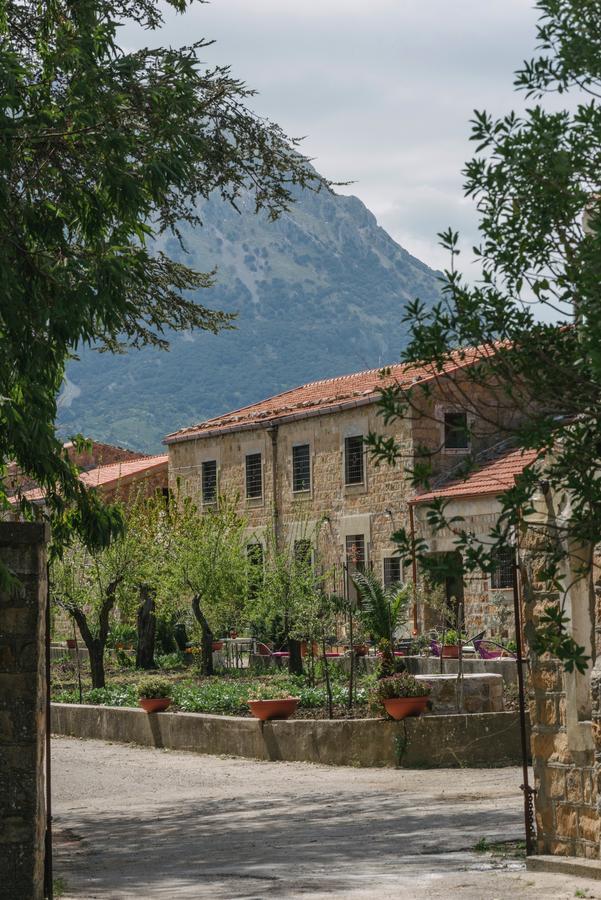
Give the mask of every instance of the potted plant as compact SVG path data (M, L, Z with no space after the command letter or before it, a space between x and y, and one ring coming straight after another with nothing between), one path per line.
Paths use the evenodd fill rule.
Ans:
M409 716L419 716L426 708L431 688L426 684L419 681L407 671L379 679L374 686L370 699L372 707L384 708L388 716L394 719L399 720Z
M461 645L468 637L451 628L443 634L441 653L443 658L448 658L457 659L459 656L459 650Z
M248 699L248 705L253 716L263 721L274 719L288 719L295 711L300 701L299 697L291 696L287 688L273 682L258 685L249 692Z
M157 677L149 677L142 680L138 685L138 689L139 705L148 713L160 712L165 710L171 705L171 685L169 681L163 678Z
M68 638L67 637L66 642L67 649L72 650L78 649L77 648L77 643L75 638Z

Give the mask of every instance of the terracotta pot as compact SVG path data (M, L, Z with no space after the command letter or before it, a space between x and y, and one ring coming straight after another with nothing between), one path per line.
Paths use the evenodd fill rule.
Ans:
M363 657L367 655L368 653L368 647L364 645L357 645L359 646L355 646L354 650L357 657Z
M413 716L418 716L422 714L426 707L428 702L428 695L423 696L390 698L383 701L387 714L396 720L400 720L406 717Z
M277 699L248 701L248 705L253 716L263 721L275 719L288 719L295 711L301 698L291 697Z
M139 705L148 713L154 713L164 711L171 705L171 698L139 698Z
M219 651L223 649L223 641L213 641L212 644L212 651Z
M458 659L459 655L459 645L444 645L442 648L442 657L447 658Z
M75 650L76 648L76 640L70 638L66 640L66 642L67 648Z

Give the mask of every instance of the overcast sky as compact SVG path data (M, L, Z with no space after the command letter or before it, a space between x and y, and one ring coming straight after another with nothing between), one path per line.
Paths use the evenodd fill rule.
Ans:
M235 75L260 92L251 104L257 112L278 122L291 136L307 135L302 148L323 175L333 180L356 182L342 191L357 195L375 214L380 224L404 247L435 268L447 264L446 254L437 246L436 233L450 225L462 231L470 248L476 239L474 204L463 199L461 168L473 150L469 141L469 120L475 107L499 115L521 104L512 87L514 70L533 53L536 17L533 0L283 0L214 0L209 5L195 5L183 16L169 15L160 43L182 44L203 37L216 39L216 44L204 52L207 64L229 63ZM147 43L157 43L157 35L146 37Z

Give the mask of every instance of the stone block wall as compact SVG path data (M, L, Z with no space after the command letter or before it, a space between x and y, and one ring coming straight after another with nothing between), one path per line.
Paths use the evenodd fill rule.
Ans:
M561 666L551 659L535 661L532 669L530 705L532 762L537 793L535 799L538 853L585 857L599 859L599 813L597 807L598 792L595 753L591 747L573 748L567 726L564 676Z
M34 523L0 523L0 560L14 573L19 583L15 589L0 592L0 899L9 900L40 900L43 895L43 880L45 817L44 787L45 733L45 700L46 545L48 537L46 525Z
M570 570L572 557L567 558L566 596L561 595L545 582L546 556L556 539L557 527L556 499L552 496L542 496L534 501L535 513L525 525L520 540L520 565L523 594L523 616L526 641L530 648L531 686L529 695L532 761L534 774L537 847L539 853L600 859L599 781L601 769L601 742L599 735L601 718L600 691L601 673L597 667L596 651L599 611L595 613L592 580L575 578ZM538 655L532 651L537 627L546 607L559 602L563 604L574 637L591 659L585 673L564 671L562 664L548 654Z

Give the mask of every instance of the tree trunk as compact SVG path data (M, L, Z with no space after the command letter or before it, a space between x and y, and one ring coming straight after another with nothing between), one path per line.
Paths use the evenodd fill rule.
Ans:
M146 584L140 584L139 589L141 602L137 614L137 624L138 640L136 656L136 668L152 669L157 667L154 659L156 628L155 603L154 594Z
M289 638L288 640L289 658L289 670L290 674L301 675L303 674L303 664L301 650L301 641Z
M200 607L200 596L194 595L192 602L192 607L194 614L202 629L202 636L201 645L202 649L201 668L201 673L206 676L211 676L214 674L212 648L214 636L207 620Z
M83 640L89 653L92 688L105 688L104 652L109 629L109 618L116 599L116 590L123 577L119 577L109 584L99 612L99 630L97 638L93 636L88 623L86 615L81 609L75 606L67 605L65 607L75 620Z
M100 642L98 638L93 638L91 644L86 644L89 652L91 677L92 683L92 688L105 688L104 653L104 644Z

